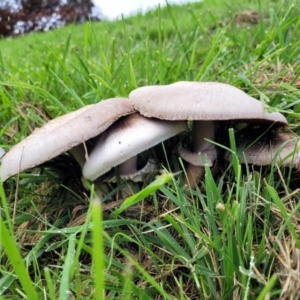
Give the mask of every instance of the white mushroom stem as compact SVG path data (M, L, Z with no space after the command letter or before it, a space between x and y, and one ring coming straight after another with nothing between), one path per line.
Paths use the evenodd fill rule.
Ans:
M137 155L134 156L128 159L124 162L119 165L119 171L120 175L126 175L131 174L136 172L137 170L136 165L137 167Z
M190 162L186 169L186 177L183 184L189 184L192 189L196 187L197 184L203 176L204 170L203 164L207 163L212 165L216 157L216 153L215 146L207 140L214 140L214 123L211 121L195 121L193 131L193 141L194 139L193 153L198 156L198 165L193 164L189 161ZM206 154L207 157L201 155L201 158L199 154ZM196 157L192 153L191 156Z
M119 174L122 175L126 175L131 174L136 172L137 170L136 165L137 167L137 155L135 155L119 165ZM130 196L134 194L132 184L127 182L126 185L126 187L121 190L122 194L121 196L125 198Z
M186 177L184 180L184 185L187 186L189 185L191 189L193 189L195 188L202 177L204 173L204 167L201 167L190 164L189 163L186 169Z
M83 168L83 166L85 163L87 159L87 153L85 148L83 144L79 144L68 151L72 154L72 155L76 161L77 161L81 168Z
M154 159L149 159L145 166L141 169L140 170L136 170L134 173L126 174L119 174L119 175L121 182L128 181L138 182L142 182L143 181L145 176L151 173L154 173L158 171L159 169L157 161ZM112 176L114 177L104 179L104 182L113 182L113 183L117 182L117 180L116 176Z
M85 163L88 159L88 155L86 150L83 144L81 144L76 146L69 150L69 151L80 166L82 168ZM133 156L124 162L119 165L119 174L122 175L126 175L134 173L137 171L137 156Z
M137 172L137 155L135 155L119 165L119 174L120 176L124 176L134 174ZM85 163L88 159L88 155L86 151L86 149L83 144L81 144L76 146L69 150L69 151L80 166L82 168ZM108 192L106 184L103 182L96 182L95 187L95 192L99 200L102 200L104 197L102 192L101 189L104 189L105 192ZM123 197L127 197L133 194L133 192L132 188L128 183L127 187L122 190Z
M214 123L211 121L195 121L194 124L193 132L194 140L194 147L193 152L197 153L202 152L210 148L215 145L212 144L208 141L206 139L210 140L214 140Z
M124 162L119 165L119 174L120 176L124 176L132 174L135 174L137 171L137 156L133 156ZM82 168L86 161L88 161L88 154L87 154L85 146L82 144L81 144L69 150L69 151L80 166ZM95 184L95 193L97 197L100 201L102 201L104 197L104 193L101 191L104 191L106 195L108 193L108 189L106 183L106 182L110 182L104 180L104 182L96 181ZM122 189L122 193L123 197L127 197L133 195L133 190L131 185L129 184L128 183L126 187ZM84 186L88 189L88 188L85 184Z

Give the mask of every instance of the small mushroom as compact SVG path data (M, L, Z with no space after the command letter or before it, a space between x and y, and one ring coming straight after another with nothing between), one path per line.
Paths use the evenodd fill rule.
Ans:
M204 171L203 164L207 163L211 166L215 160L217 155L215 147L210 141L214 141L215 137L215 127L213 121L227 120L248 121L261 123L262 122L275 123L279 125L286 125L287 122L284 116L279 113L269 113L265 111L261 102L251 97L237 88L227 84L214 82L178 82L173 84L162 86L147 86L139 88L131 92L129 96L130 101L136 110L146 117L153 117L165 120L194 120L193 135L194 144L193 151L194 155L187 150L179 147L179 154L190 163L187 167L187 182L194 188L202 176Z
M187 129L186 123L181 121L173 122L160 120L152 118L146 118L137 113L136 113L119 120L115 123L99 137L99 139L89 154L89 160L84 164L83 171L83 176L90 180L94 180L114 167L119 165L119 175L126 176L126 179L130 179L136 176L135 172L137 171L136 164L138 154Z
M240 138L237 142L238 143L237 150L238 155L241 163L246 164L251 164L261 166L271 165L273 163L277 164L284 167L289 166L299 169L300 165L300 143L298 137L293 134L285 133L271 132L273 133L267 134L256 141L251 140L245 137ZM224 156L225 160L231 160L231 153L226 152Z
M70 113L64 115L50 121L40 128L34 130L32 134L16 145L2 157L2 161L0 174L2 182L16 174L39 165L73 148L98 135L108 128L111 124L121 117L132 113L135 111L127 98L114 98L95 104L89 105ZM73 153L80 164L83 165L84 161L82 154L82 148L78 147Z

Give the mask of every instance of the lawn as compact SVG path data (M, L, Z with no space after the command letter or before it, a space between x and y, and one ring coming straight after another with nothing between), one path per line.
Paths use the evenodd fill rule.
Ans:
M202 299L300 299L300 256L299 173L294 168L281 168L275 164L264 168L242 165L234 154L232 162L226 162L219 156L217 169L206 166L204 179L195 190L183 188L185 164L166 144L145 152L144 156L157 156L161 162L159 174L151 176L141 184L131 184L136 194L124 200L121 191L126 184L110 184L100 204L95 194L100 184L81 179L81 170L70 155L64 154L39 167L14 176L0 185L0 299ZM299 97L300 10L293 0L266 1L235 0L223 1L212 0L180 6L172 5L118 21L73 25L45 33L35 33L20 37L0 40L0 90L1 112L0 146L7 150L49 120L84 106L117 96L127 97L132 90L145 85L162 85L180 81L218 81L236 86L255 98L263 101L266 110L282 112L290 124L285 131L299 135L300 102ZM229 148L235 153L235 134L238 127L231 123L224 133L229 143L217 149Z

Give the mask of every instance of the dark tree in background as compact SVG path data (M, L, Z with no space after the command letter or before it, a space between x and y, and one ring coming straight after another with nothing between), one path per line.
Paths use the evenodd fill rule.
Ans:
M92 11L94 7L92 0L11 0L7 1L0 6L0 37L13 36L23 34L32 31L45 31L66 25L66 24L74 22L79 23L89 20L96 21L94 20L99 20L99 15L93 15Z

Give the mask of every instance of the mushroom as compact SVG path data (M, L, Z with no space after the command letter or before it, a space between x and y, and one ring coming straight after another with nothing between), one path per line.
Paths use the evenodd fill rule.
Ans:
M204 171L203 165L206 163L211 166L215 160L217 155L215 147L210 141L214 141L215 126L213 121L225 120L250 121L274 123L285 126L287 122L284 116L277 112L271 113L266 112L261 102L251 97L237 88L227 84L214 82L178 82L173 84L162 86L147 86L139 88L131 92L129 96L130 101L136 110L146 117L153 117L165 120L194 120L193 135L194 142L193 151L195 155L179 146L179 154L190 163L187 167L187 181L193 189L202 176Z
M119 165L119 174L127 179L132 179L136 177L140 178L144 174L136 174L137 168L136 169L137 155L142 152L183 131L187 129L185 122L181 121L174 122L161 120L152 118L146 118L137 113L124 117L116 122L98 138L99 139L89 154L89 160L84 164L83 171L83 176L90 180L94 180L110 170L115 166Z
M237 148L237 152L241 163L246 164L251 164L261 166L271 165L273 163L279 164L279 165L284 167L289 166L299 169L300 165L300 143L298 137L293 134L285 133L272 132L265 135L256 141L254 141L244 136L237 140L238 145ZM224 156L225 160L231 160L231 153L226 152Z
M8 178L27 169L37 166L71 149L76 146L72 151L79 164L83 165L85 161L83 147L77 146L98 135L108 128L114 122L122 116L130 114L135 111L127 98L114 98L95 104L89 105L70 113L64 115L50 121L40 128L34 130L32 134L16 145L1 158L2 162L0 174L2 182Z

